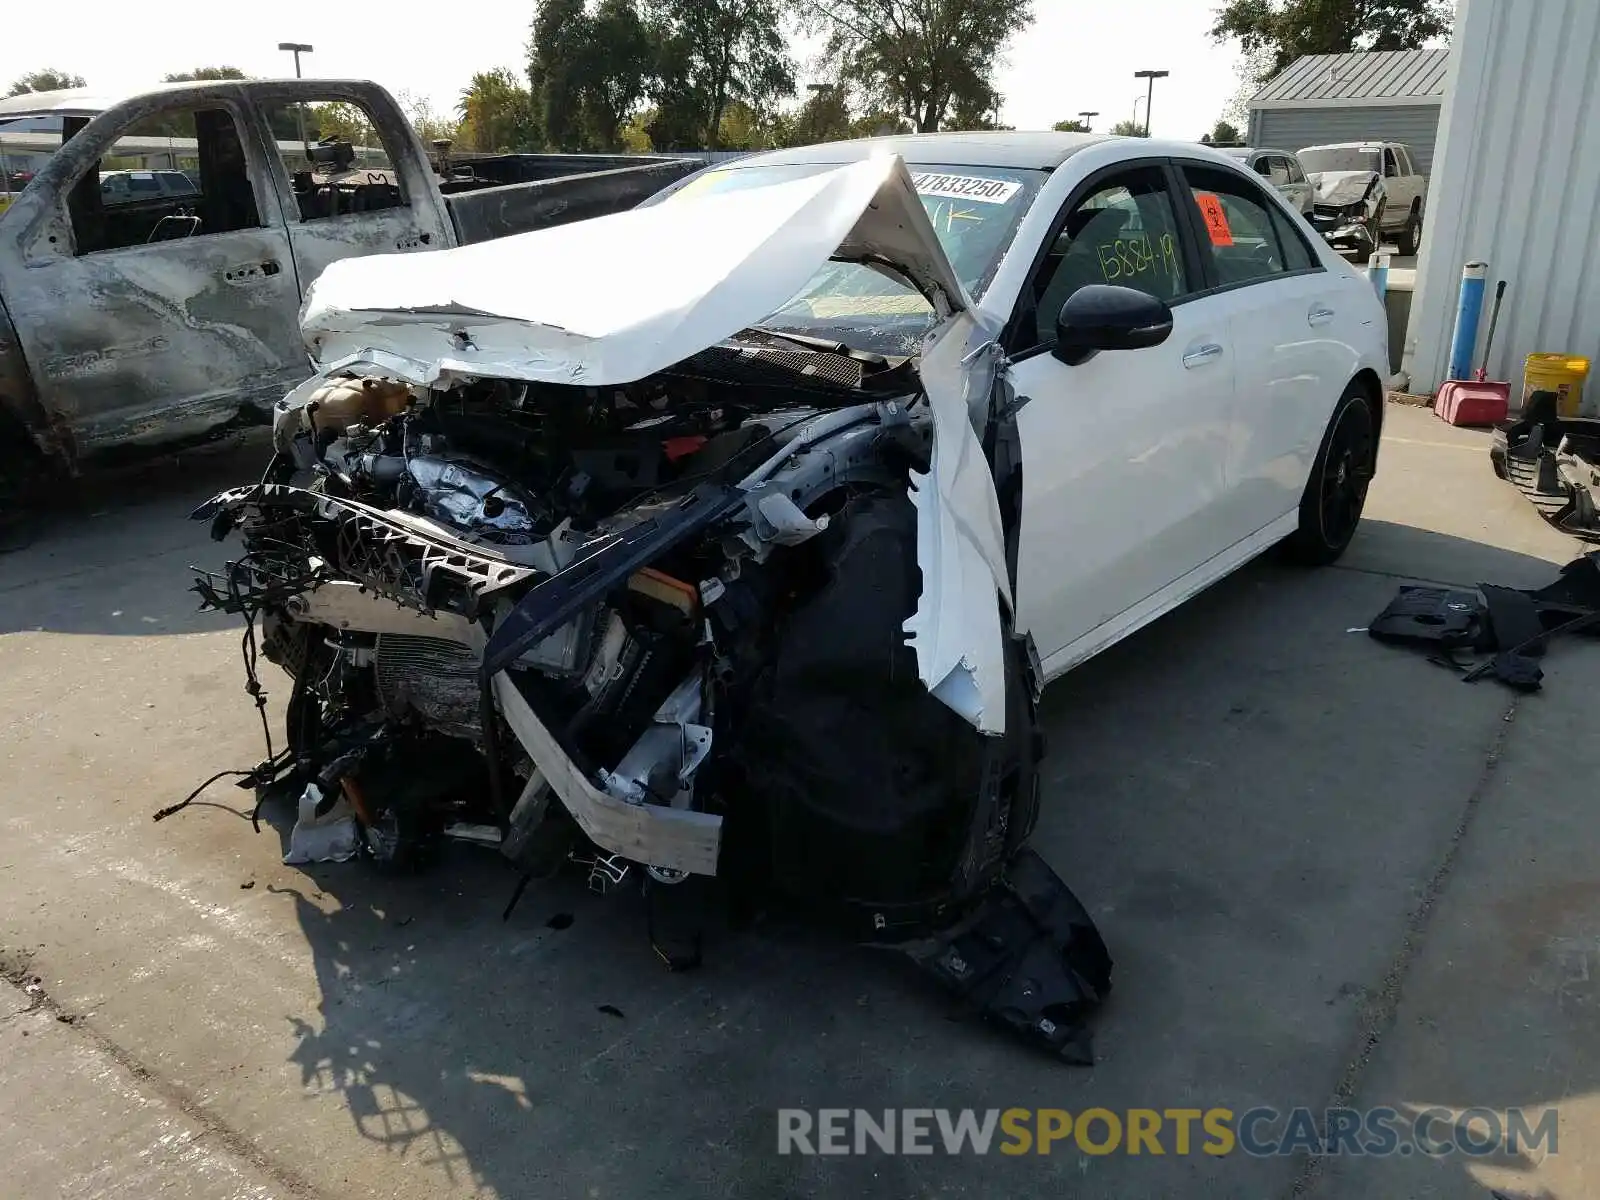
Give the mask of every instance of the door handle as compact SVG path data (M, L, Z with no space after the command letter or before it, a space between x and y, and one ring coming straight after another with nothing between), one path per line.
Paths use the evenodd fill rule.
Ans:
M1322 305L1316 305L1308 313L1308 323L1313 326L1324 324L1331 320L1335 315L1334 310Z
M1222 356L1224 351L1221 345L1213 343L1199 346L1185 353L1182 358L1183 365L1186 369L1195 367Z
M281 270L281 265L275 260L266 260L241 264L225 270L223 277L226 282L237 284L249 283L277 275Z

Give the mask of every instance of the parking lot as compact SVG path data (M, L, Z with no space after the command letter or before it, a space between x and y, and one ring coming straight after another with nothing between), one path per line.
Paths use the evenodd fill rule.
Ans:
M592 897L576 879L536 886L502 923L514 876L491 852L453 846L441 870L409 881L379 879L361 865L282 866L283 813L253 835L247 795L223 784L170 822L149 819L212 772L258 761L261 729L241 686L238 628L194 613L186 566L221 559L202 526L181 519L195 501L260 469L259 442L100 480L95 500L0 560L0 963L0 1150L10 1195L337 1196L530 1196L1338 1196L1588 1196L1600 1129L1600 833L1591 815L1597 751L1590 705L1600 645L1557 643L1542 693L1520 698L1489 681L1474 685L1358 632L1406 579L1538 586L1579 550L1490 474L1482 434L1448 428L1426 411L1390 405L1380 470L1357 541L1339 567L1309 574L1261 561L1058 683L1046 697L1046 799L1035 844L1092 911L1117 961L1114 995L1095 1022L1096 1066L1062 1067L952 1013L896 960L786 927L713 936L704 971L669 975L650 951L636 896ZM801 1158L776 1155L777 1107L1286 1108L1560 1106L1560 1152L1540 1160L1106 1155ZM275 669L265 677L275 706L287 694Z

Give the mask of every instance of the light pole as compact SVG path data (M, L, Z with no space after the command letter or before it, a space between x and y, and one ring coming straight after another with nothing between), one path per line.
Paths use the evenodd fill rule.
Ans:
M294 57L296 79L302 78L301 69L300 54L313 52L314 47L308 44L289 42L279 42L278 47L279 51L291 52ZM305 130L304 103L296 102L295 106L298 129L301 138L303 151L310 161L309 145Z
M289 42L280 42L277 47L281 51L290 52L294 55L295 75L297 79L302 77L300 57L302 53L311 53L315 48L309 44Z
M1134 101L1133 110L1133 115L1131 123L1134 131L1134 136L1138 136L1138 112L1139 104L1146 101L1146 96L1136 96Z
M1086 132L1092 132L1092 122L1093 118L1099 115L1098 111L1081 110L1078 114L1083 120Z
M1134 78L1142 78L1147 80L1145 135L1149 138L1150 132L1151 105L1153 97L1153 84L1155 79L1167 77L1171 72L1165 70L1141 70L1134 73Z

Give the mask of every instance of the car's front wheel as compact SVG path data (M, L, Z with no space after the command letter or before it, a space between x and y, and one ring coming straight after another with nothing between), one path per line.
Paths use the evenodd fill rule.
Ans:
M1373 402L1360 384L1352 381L1340 398L1310 473L1300 505L1298 527L1284 545L1292 559L1307 565L1325 565L1338 559L1347 548L1359 523L1375 465L1377 433Z

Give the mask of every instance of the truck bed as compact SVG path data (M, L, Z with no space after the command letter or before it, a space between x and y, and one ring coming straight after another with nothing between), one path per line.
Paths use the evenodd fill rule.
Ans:
M451 182L443 185L444 199L460 244L474 243L603 215L628 208L704 165L698 159L684 158L570 155L503 155L471 164L480 179L523 176L522 181L493 184Z

